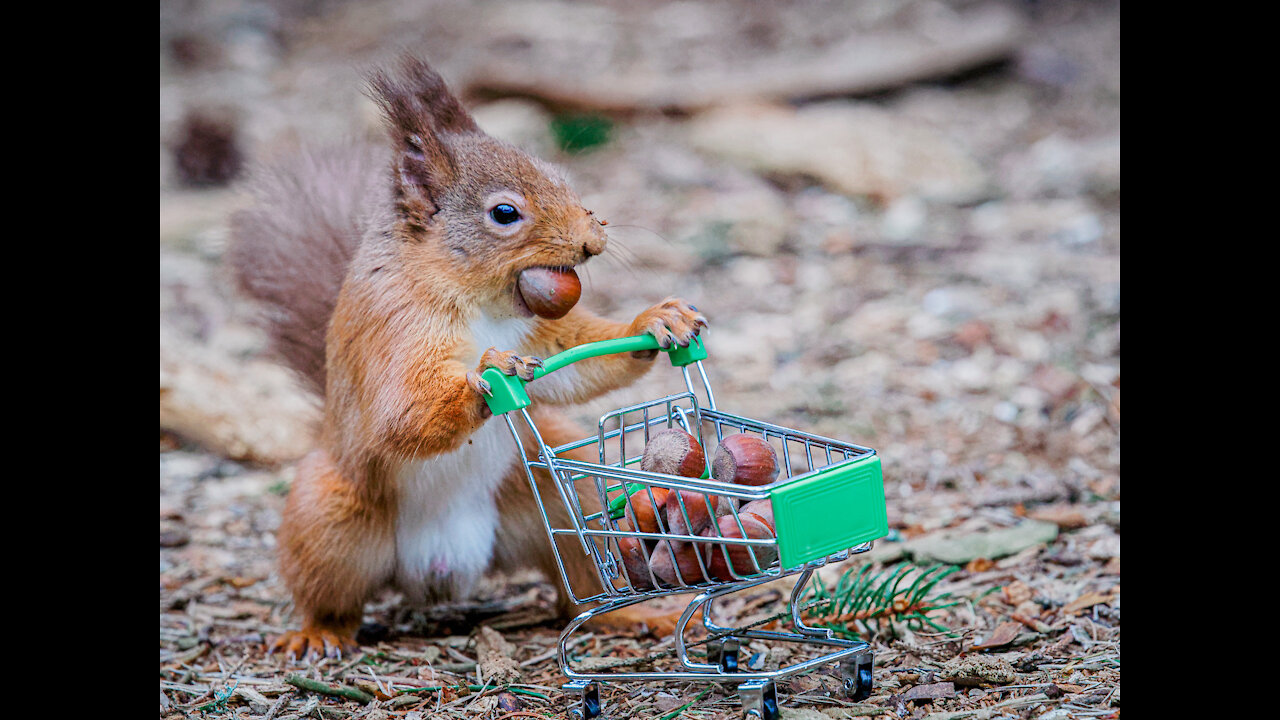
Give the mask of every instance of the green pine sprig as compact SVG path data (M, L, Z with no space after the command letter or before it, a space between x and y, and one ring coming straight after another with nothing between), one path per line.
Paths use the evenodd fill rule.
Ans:
M828 628L846 639L859 639L887 632L892 636L897 637L896 622L916 632L926 626L950 635L954 633L931 618L929 614L964 602L948 592L935 592L936 587L941 580L959 570L959 566L939 565L923 567L910 563L902 563L872 575L870 564L848 570L831 589L826 588L815 575L805 596L806 620L816 627Z

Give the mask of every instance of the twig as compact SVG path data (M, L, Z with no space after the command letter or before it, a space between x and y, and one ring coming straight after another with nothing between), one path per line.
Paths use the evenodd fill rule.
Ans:
M278 713L294 696L294 691L290 690L279 697L264 716L263 720L273 720Z
M550 699L546 695L511 685L498 685L488 684L484 685L470 684L466 685L459 684L455 685L431 686L412 688L404 688L395 691L397 695L433 692L439 692L447 688L458 690L465 688L472 692L482 692L497 689L503 689L513 693L535 697L545 700Z
M374 671L371 665L368 669L368 671L373 678L378 688L383 695L388 697L392 695L377 676Z
M160 660L161 664L168 663L174 663L178 665L182 665L196 660L209 650L210 645L206 642L200 642L194 647L188 650L178 653L166 656L162 656Z
M464 674L476 668L477 664L474 660L469 662L447 663L438 663L430 666L434 669L444 672L460 675Z
M373 695L359 689L335 683L326 683L305 678L294 673L285 679L287 683L303 690L326 695L340 697L356 701L362 704L367 704L375 699Z
M339 668L330 676L335 677L341 677L349 670L363 662L367 656L365 653L359 653L347 663Z
M558 646L553 646L552 648L536 656L530 658L520 663L520 667L525 667L536 664L544 660L554 657L558 654L559 650ZM586 633L573 641L566 646L566 652L571 648L575 647L594 637L594 633Z

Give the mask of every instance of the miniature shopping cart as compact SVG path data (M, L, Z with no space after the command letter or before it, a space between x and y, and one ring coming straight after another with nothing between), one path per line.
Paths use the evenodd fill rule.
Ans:
M775 680L838 663L847 696L860 700L871 694L873 657L868 642L837 639L831 631L804 625L799 599L816 568L871 549L871 542L888 532L880 462L875 450L728 413L718 408L702 362L708 355L698 337L687 347L665 350L683 375L685 391L618 409L601 416L595 436L550 448L538 431L523 380L492 368L483 375L494 392L487 400L495 415L503 416L518 447L556 555L563 581L576 603L599 602L570 622L559 638L559 663L570 691L581 692L582 704L573 711L580 718L600 716L599 681L704 681L736 684L746 717L770 720L779 717ZM569 660L570 636L589 619L650 599L680 593L696 593L676 623L673 651L680 665L668 671L578 671ZM642 450L652 433L677 426L698 438L709 459L715 443L734 433L751 433L771 443L778 455L782 472L774 483L758 487L716 481L706 471L700 479L641 471ZM737 504L768 498L772 504L777 539L727 538L714 521L711 536L638 532L623 522L631 505L654 489L700 493L710 507L725 506L742 529ZM798 572L789 600L791 631L723 627L712 622L713 603L720 598ZM655 552L670 551L672 541L698 544L697 573L676 571L675 583L627 569L619 542L641 540ZM771 670L751 670L738 659L742 642L751 640L814 644L822 655ZM546 359L533 380L582 360L608 354L661 349L653 335L645 335L580 345ZM599 586L574 588L564 564L564 552L585 552L594 562ZM690 657L687 629L699 610L708 635L706 663ZM562 503L568 511L568 526L550 520L546 503ZM543 497L534 472L549 474L556 497ZM711 553L724 553L729 576L710 570ZM689 527L684 493L673 493ZM729 551L736 549L738 560L730 560Z

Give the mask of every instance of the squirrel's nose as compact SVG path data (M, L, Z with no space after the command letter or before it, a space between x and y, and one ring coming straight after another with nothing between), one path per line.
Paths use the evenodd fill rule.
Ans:
M584 255L590 257L601 254L605 249L607 242L606 237L601 233L584 242L582 248Z

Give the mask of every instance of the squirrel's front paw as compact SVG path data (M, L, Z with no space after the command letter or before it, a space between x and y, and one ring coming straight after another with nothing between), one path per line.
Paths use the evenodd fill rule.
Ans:
M670 349L674 344L685 348L707 325L707 321L697 308L678 298L669 298L646 310L636 317L631 326L632 334L651 334L656 338L663 349ZM642 351L631 354L635 357L650 358L656 356L656 351Z
M482 378L482 373L489 368L496 368L508 375L517 375L527 381L533 380L535 369L543 366L543 361L539 358L532 356L521 356L512 351L498 351L491 346L483 355L476 369L467 373L466 378L468 385L479 394L484 397L492 396L492 389L489 383Z

